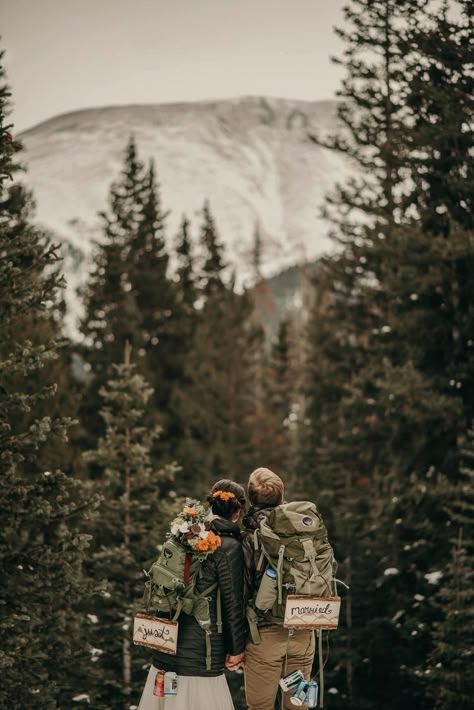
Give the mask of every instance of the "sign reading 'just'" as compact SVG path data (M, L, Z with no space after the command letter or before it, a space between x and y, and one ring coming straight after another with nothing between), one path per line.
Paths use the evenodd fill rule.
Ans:
M337 629L340 609L340 596L328 597L315 597L299 595L288 595L285 611L284 623L284 627L288 628L327 629Z
M178 627L178 623L176 622L158 618L139 613L134 616L133 643L135 644L147 646L175 655L177 647Z

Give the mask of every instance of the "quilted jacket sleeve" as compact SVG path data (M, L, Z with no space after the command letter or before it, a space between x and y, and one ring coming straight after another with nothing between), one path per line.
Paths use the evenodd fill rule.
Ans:
M226 538L222 547L215 555L215 559L218 583L221 591L222 616L223 620L223 631L225 638L226 653L237 655L244 651L246 639L246 627L244 601L244 563L242 547L238 540L231 538Z

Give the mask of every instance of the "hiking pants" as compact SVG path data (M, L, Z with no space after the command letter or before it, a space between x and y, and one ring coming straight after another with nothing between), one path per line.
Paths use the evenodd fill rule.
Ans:
M281 677L296 670L301 670L307 680L310 676L315 649L314 632L309 630L290 630L278 625L273 625L259 629L261 640L260 644L248 643L246 648L245 663L245 691L248 710L273 710L279 686L279 681ZM283 710L289 710L294 708L290 701L293 690L283 693ZM308 708L305 704L302 708Z

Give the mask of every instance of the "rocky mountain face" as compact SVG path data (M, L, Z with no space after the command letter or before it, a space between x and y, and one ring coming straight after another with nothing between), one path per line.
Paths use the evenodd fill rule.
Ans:
M209 202L229 259L236 267L242 281L249 277L253 239L257 227L263 240L263 272L268 277L294 264L313 259L329 248L328 227L318 214L324 197L337 181L345 181L350 171L346 159L311 142L307 136L313 132L323 137L337 128L336 101L311 102L254 97L210 102L97 108L59 115L19 135L24 147L23 161L27 167L26 183L33 188L37 203L37 218L63 242L71 326L81 309L76 291L87 277L96 240L100 239L98 212L106 207L108 188L122 168L124 150L130 136L134 135L142 161L155 160L164 209L169 210L167 233L171 245L184 212L191 220L196 235L199 227L199 212L205 200Z

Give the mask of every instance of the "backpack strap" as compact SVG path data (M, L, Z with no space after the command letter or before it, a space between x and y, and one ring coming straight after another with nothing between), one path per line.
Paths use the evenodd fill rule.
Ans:
M217 587L218 589L218 582L215 582L207 588L202 592L197 595L197 598L203 598L209 596Z
M222 621L221 598L220 591L217 581L195 597L198 598L207 598L213 591L217 589L216 601L217 607L217 623L218 633L222 633ZM210 618L203 622L197 619L196 619L205 633L206 651L206 670L210 672L212 663L211 632Z
M283 569L283 565L285 549L285 545L280 545L278 554L277 571L278 597L278 604L281 605L283 598L282 585Z
M217 633L222 634L223 623L222 620L222 608L221 595L221 591L220 587L217 587L216 603L217 617Z
M254 559L256 559L259 552L258 561L255 568L257 573L258 573L263 569L263 565L265 561L265 555L263 547L261 543L260 536L260 530L255 530L253 537L254 555Z
M312 577L320 577L325 584L328 592L331 596L332 592L331 587L326 580L319 570L316 563L316 558L317 554L312 540L307 538L301 538L300 541L303 547L305 553L305 557L310 563L312 571L313 572Z
M217 632L221 635L223 631L222 608L222 599L221 590L217 582L216 582L198 596L201 597L205 597L212 593L217 588L216 599L216 611L217 619L216 617Z
M150 578L145 584L145 588L144 601L145 610L148 614L150 608L152 591L152 582ZM151 576L147 573L146 573L149 578Z
M209 671L211 670L212 661L211 644L211 633L210 629L205 631L206 651L206 670Z
M183 603L182 598L179 598L177 602L176 611L172 618L173 621L176 621L178 618L183 608Z
M261 641L261 637L259 633L257 622L257 614L255 609L249 604L247 608L247 619L251 640L253 644L258 645Z
M316 551L312 540L307 538L302 538L300 541L304 550L305 554L305 558L309 561L313 572L313 576L321 576L318 568L315 561L316 557Z

